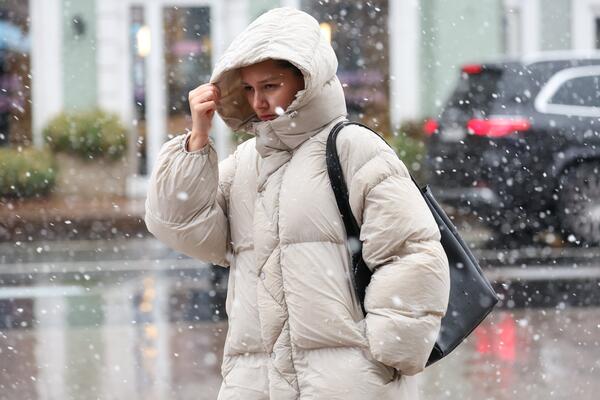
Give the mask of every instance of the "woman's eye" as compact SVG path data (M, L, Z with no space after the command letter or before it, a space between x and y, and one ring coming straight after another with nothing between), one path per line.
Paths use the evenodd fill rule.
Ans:
M264 84L264 89L272 89L278 86L279 85L271 84L266 84L265 86Z
M243 89L245 92L249 92L253 90L254 89L250 86L244 86Z

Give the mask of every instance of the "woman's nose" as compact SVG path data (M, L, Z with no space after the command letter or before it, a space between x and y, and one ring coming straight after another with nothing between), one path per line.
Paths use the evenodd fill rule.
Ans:
M268 108L268 104L266 100L265 96L258 92L255 92L253 100L253 108L256 109L264 109Z

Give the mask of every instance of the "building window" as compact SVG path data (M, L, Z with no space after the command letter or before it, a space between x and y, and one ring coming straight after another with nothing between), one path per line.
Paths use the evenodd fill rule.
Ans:
M145 24L144 17L144 10L143 6L132 6L130 10L130 48L132 64L130 72L133 90L134 114L134 125L136 128L136 133L131 143L135 145L136 149L136 172L140 175L147 175L146 124L145 116L146 102L146 87L145 83L146 75L146 65L145 60L150 51L151 39L150 28Z
M339 62L338 75L343 85L350 119L363 122L382 132L390 133L389 118L389 71L388 20L388 0L351 3L336 1L301 0L301 8L318 20L324 33L330 37Z
M596 16L595 21L595 45L595 49L600 49L600 18Z
M174 135L184 133L191 125L188 97L188 92L199 85L209 81L211 72L210 7L191 7L165 6L163 12L165 80L164 84L166 88L167 133ZM149 27L144 19L144 6L132 6L130 14L130 38L132 58L131 78L133 83L133 100L135 104L135 123L137 130L137 174L146 176L148 172L147 163L146 94L146 58L149 54L151 43L151 35Z
M169 7L164 9L165 48L165 71L167 82L167 107L168 112L167 129L169 134L178 134L184 132L191 124L188 100L188 93L197 86L209 82L211 72L210 7Z
M30 144L32 139L31 130L31 95L30 62L29 11L28 1L12 0L4 0L0 6L0 146L6 146L10 144L19 144L26 145Z

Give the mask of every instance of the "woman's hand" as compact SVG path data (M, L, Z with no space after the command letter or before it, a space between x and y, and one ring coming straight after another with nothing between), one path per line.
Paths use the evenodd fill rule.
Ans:
M208 135L212 125L212 119L220 97L220 92L217 86L213 84L208 83L199 86L189 92L189 98L190 110L192 118L192 126L191 135L188 142L187 150L191 152L196 151L204 147L208 142Z

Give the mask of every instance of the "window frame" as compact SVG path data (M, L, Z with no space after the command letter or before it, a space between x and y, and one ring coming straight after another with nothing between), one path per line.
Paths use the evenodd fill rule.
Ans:
M548 114L560 114L573 116L594 117L600 117L600 107L570 105L551 103L550 101L556 93L567 81L578 78L592 76L600 76L600 65L590 65L592 66L575 67L562 70L553 75L544 86L536 97L534 105L536 110L541 113Z

